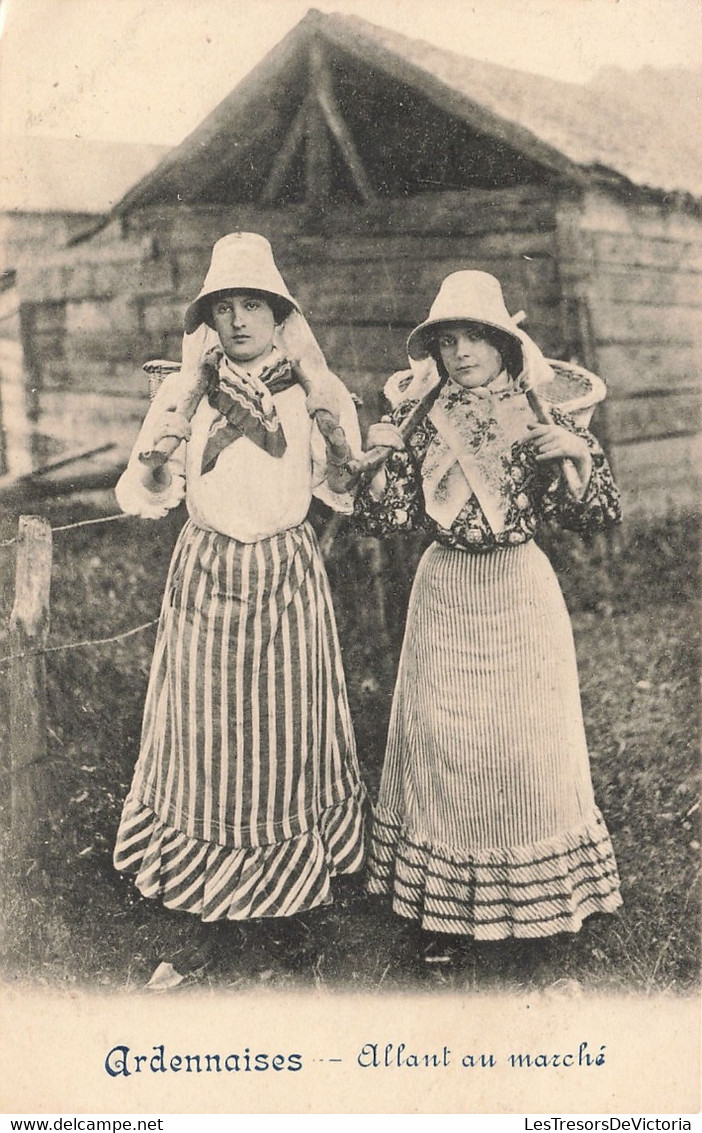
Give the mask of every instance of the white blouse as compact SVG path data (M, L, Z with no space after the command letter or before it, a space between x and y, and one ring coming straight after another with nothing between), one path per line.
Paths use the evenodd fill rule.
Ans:
M149 409L126 468L115 489L118 504L124 512L148 518L161 518L185 497L188 514L198 526L250 544L301 524L307 515L313 494L336 511L353 512L353 495L333 492L326 482L326 448L323 437L309 415L304 389L298 384L272 396L286 440L286 449L281 457L272 457L246 437L238 438L219 453L214 467L203 475L200 467L210 428L219 415L204 397L200 402L191 421L191 435L166 462L171 481L160 492L148 489L149 470L139 459L139 454L152 448L156 439L163 435L164 414L174 413L184 394L182 373L171 374L163 381ZM361 438L354 401L343 383L331 373L325 383L354 457L361 453ZM248 373L256 378L264 367L260 365Z

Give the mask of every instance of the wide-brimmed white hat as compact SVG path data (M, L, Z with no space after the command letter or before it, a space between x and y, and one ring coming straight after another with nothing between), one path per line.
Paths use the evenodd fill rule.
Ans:
M283 300L287 311L294 309L300 313L300 308L291 295L275 263L271 246L268 240L260 234L249 232L236 232L225 236L216 242L213 248L210 266L201 290L196 299L187 307L184 318L184 329L186 334L192 334L207 318L207 299L218 292L235 289L262 293L275 299Z
M505 304L501 286L497 278L486 272L474 270L463 270L452 273L445 278L431 307L428 317L412 331L408 339L407 348L410 358L418 360L428 357L431 352L432 335L438 325L462 322L475 322L495 329L511 337L522 352L522 340L516 319L509 314Z

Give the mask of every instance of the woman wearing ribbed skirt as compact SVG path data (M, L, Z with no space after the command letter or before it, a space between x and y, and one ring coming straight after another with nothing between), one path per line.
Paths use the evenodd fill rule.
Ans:
M392 377L385 391L394 407L391 418L370 428L367 444L394 448L385 466L356 498L356 520L369 534L422 529L434 537L419 564L410 600L371 841L369 892L391 895L393 910L431 933L460 934L480 940L541 937L579 930L588 914L614 911L621 905L617 869L609 836L593 795L570 620L553 568L533 539L538 522L546 519L585 533L620 521L618 494L606 460L592 433L555 405L544 415L542 398L555 392L586 420L605 389L598 379L577 368L550 364L506 310L499 281L484 272L460 271L446 278L427 318L408 338L411 369ZM401 426L423 401L429 412L403 437ZM538 402L525 396L529 385L542 391Z
M330 902L332 877L361 869L364 857L364 799L329 586L317 541L307 517L313 493L336 510L351 512L353 504L333 463L340 447L359 452L360 436L353 399L338 378L329 372L312 333L277 269L268 240L255 233L233 233L217 242L202 290L186 310L182 368L165 379L152 404L116 493L123 510L155 520L184 499L189 513L174 550L166 585L147 694L139 755L117 835L114 857L116 868L132 875L141 894L206 923L289 917ZM321 412L333 431L320 432Z

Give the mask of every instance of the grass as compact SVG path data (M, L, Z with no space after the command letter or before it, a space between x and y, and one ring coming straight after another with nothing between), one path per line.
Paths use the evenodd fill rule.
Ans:
M334 987L374 993L425 986L483 991L547 987L645 993L688 992L699 984L698 684L699 657L695 523L682 517L651 527L626 527L610 560L601 541L588 546L561 534L544 536L571 611L580 665L582 695L596 794L612 834L621 874L625 907L622 916L591 918L574 938L462 947L453 967L423 964L416 934L381 902L365 896L361 877L338 879L334 904L300 918L224 927L220 932L220 962L204 977L212 987ZM158 961L196 938L197 922L144 899L110 865L113 839L136 754L154 629L123 640L51 653L48 658L48 713L53 821L20 860L6 835L0 849L5 890L0 907L0 963L5 979L55 987L86 987L112 991L142 988ZM329 561L362 770L372 798L376 795L404 611L420 546L416 541L355 542L342 530ZM131 519L55 533L51 641L56 644L108 637L156 617L170 552L182 519L181 513L155 525ZM53 527L115 510L108 496L42 507ZM12 548L0 548L0 635L12 605ZM5 831L9 824L10 772L6 756L0 766L0 804ZM0 721L7 721L7 668L0 670ZM9 516L0 541L15 533Z

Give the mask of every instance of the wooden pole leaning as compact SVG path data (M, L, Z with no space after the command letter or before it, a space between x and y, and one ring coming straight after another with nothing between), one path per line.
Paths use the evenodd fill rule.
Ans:
M529 387L525 390L528 403L539 423L548 425L553 423L553 419L548 409L534 388ZM561 462L562 474L570 490L577 498L581 496L583 487L575 467L570 459L563 459Z
M51 795L47 741L46 665L44 652L48 637L50 613L50 589L52 562L52 533L48 521L42 517L22 515L19 520L15 584L15 598L10 620L11 687L10 694L11 824L13 851L23 857L36 840L50 813Z
M380 468L391 454L394 449L384 446L376 446L363 454L357 459L350 459L347 463L346 467L353 483L358 487L363 479L368 479ZM407 416L399 427L399 431L403 440L407 441L417 426L423 421L430 411L439 393L443 383L442 382L421 399Z

